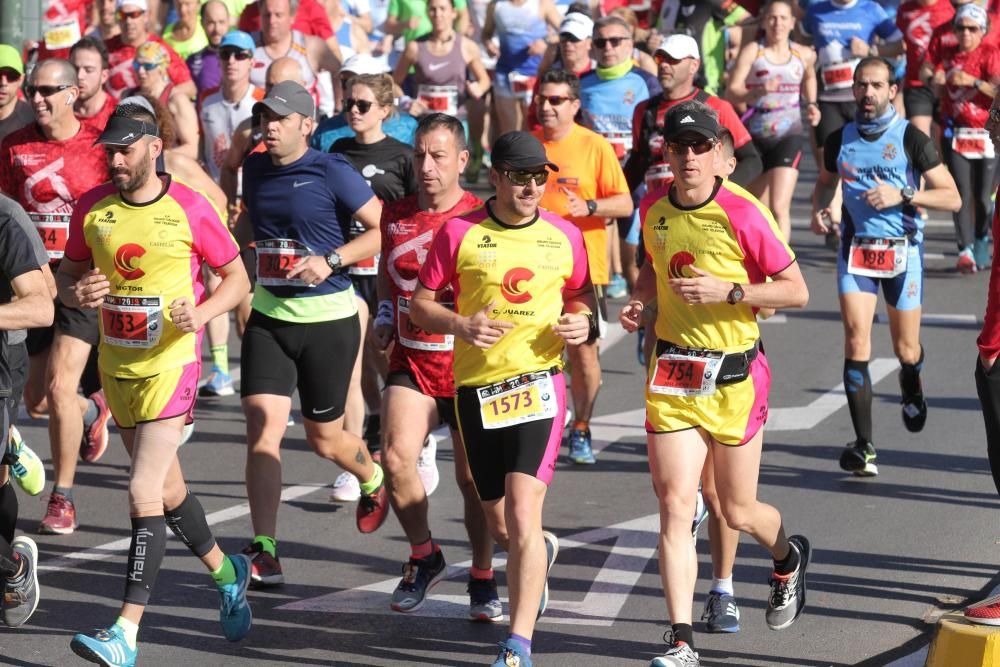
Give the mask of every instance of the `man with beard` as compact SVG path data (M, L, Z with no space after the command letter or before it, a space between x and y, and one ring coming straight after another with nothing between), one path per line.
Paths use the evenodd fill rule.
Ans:
M853 93L857 108L854 120L830 134L825 143L819 178L813 193L812 229L817 235L830 233L834 216L830 208L839 182L843 178L843 203L840 233L842 241L838 256L838 288L845 335L845 357L843 379L856 440L848 443L840 458L840 468L859 476L877 476L876 452L872 442L872 387L868 366L871 353L871 329L880 285L886 300L893 346L902 368L899 373L903 425L912 433L923 429L928 411L920 379L925 354L919 338L923 287L923 222L916 207L954 211L961 206L959 193L930 138L898 115L891 103L897 91L893 65L881 57L862 58L854 73Z

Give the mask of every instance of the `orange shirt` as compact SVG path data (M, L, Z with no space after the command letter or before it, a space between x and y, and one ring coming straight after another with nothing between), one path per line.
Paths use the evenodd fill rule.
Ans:
M546 140L540 128L533 133L544 145L548 159L559 167L560 171L550 174L540 206L573 223L583 232L592 282L596 285L606 285L609 281L606 218L597 216L571 217L568 212L568 199L565 191L570 191L584 201L601 199L622 193L629 194L629 187L612 145L602 136L575 123L569 134L559 140Z

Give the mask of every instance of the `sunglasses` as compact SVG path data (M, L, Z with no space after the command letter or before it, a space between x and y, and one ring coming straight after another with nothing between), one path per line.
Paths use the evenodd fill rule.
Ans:
M503 170L503 174L514 184L518 186L527 186L532 180L538 186L544 185L548 179L549 173L547 169L538 172L522 170Z
M676 155L686 155L688 150L691 149L695 155L701 155L706 153L712 149L716 144L716 140L712 139L702 139L702 140L682 142L678 141L667 142L667 148L670 153Z
M599 37L593 39L593 45L598 49L604 49L609 43L613 48L617 48L624 42L630 41L629 37L619 37L613 37L603 38Z
M967 32L974 33L979 32L983 29L979 26L959 25L954 25L953 27L955 32Z
M0 68L0 82L16 82L21 80L22 75L16 70L12 68L5 68Z
M250 59L254 56L249 52L241 50L228 50L220 50L219 55L222 60L227 61L234 58L238 61L245 61Z
M366 114L370 110L374 103L372 101L353 99L355 98L346 98L344 101L344 106L343 108L345 112L350 112L352 108L356 106L360 114Z
M127 18L128 19L136 19L142 16L146 11L136 9L138 10L127 11L119 10L115 13L118 21L122 21Z
M147 63L137 61L133 61L133 69L137 72L141 69L147 71L145 72L150 72L160 67L160 63L157 62Z
M565 96L552 95L548 96L536 95L534 99L539 107L542 107L546 101L553 107L559 106L576 98Z
M41 86L25 86L25 92L29 99L34 97L35 93L39 94L44 98L48 98L73 86L66 84L59 84L61 85Z
M560 42L566 43L567 42L574 43L578 43L582 41L582 40L569 33L560 33L559 38Z
M661 51L659 51L654 54L653 58L656 64L658 65L666 63L672 66L675 66L687 58L676 59Z

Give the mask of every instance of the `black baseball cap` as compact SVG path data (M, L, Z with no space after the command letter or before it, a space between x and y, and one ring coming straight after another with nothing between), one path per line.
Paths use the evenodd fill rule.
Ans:
M95 142L95 145L102 144L121 146L127 146L133 144L143 136L160 137L156 123L148 123L142 120L112 115L109 119L103 132Z
M251 110L255 116L266 108L283 117L287 116L293 113L298 113L306 117L313 118L315 111L315 102L311 94L301 85L291 80L280 82L273 86L262 101L256 103Z
M541 142L530 133L522 131L511 131L499 137L493 145L491 154L494 167L498 169L527 170L545 166L554 171L559 171L558 166L548 160L545 150Z
M665 141L672 141L682 134L688 132L692 132L707 138L718 139L720 127L718 121L706 112L694 109L675 107L668 112L664 120L663 133Z

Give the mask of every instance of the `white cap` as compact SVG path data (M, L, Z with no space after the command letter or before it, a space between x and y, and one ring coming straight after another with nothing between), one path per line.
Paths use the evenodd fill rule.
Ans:
M359 75L388 73L390 70L388 64L367 54L355 54L346 60L341 67L341 72L347 72Z
M116 0L115 7L116 5L116 10L120 10L125 6L133 6L145 12L148 11L148 5L147 0Z
M988 16L986 10L979 6L973 3L961 5L957 9L953 21L954 25L961 19L969 19L973 21L985 31L988 24Z
M656 51L665 53L670 57L679 60L685 58L701 59L697 43L693 37L685 34L673 34L665 38L656 49Z
M571 35L580 41L592 37L594 25L593 20L584 14L573 12L566 15L559 27L559 34L566 33Z

